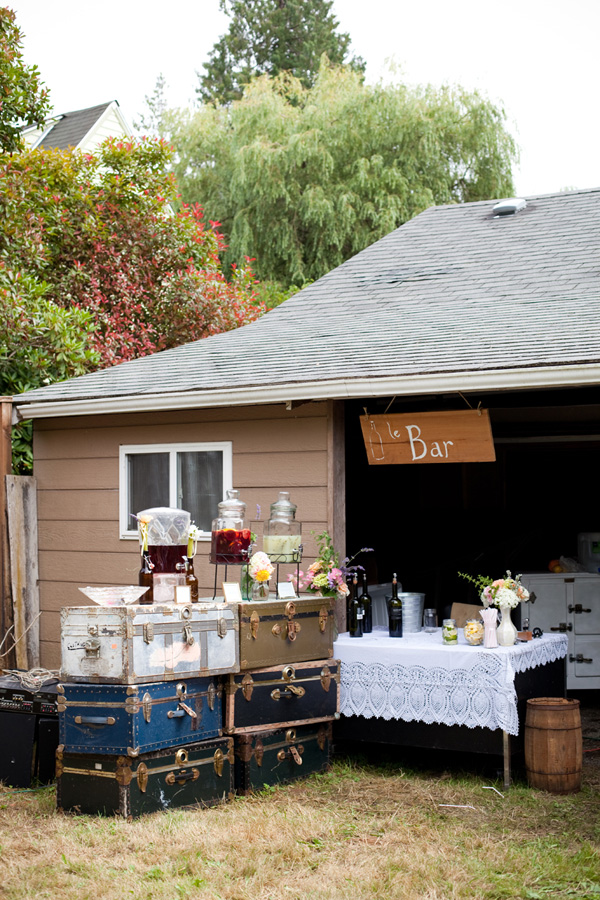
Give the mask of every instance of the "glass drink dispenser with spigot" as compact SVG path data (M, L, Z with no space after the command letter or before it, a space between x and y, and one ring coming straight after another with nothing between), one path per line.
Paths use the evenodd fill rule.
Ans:
M246 527L245 520L246 504L240 500L238 490L227 490L225 499L218 504L218 516L212 521L211 536L211 549L210 562L217 565L240 565L248 562L251 540L251 529Z
M153 600L154 604L175 602L175 585L185 585L187 551L191 517L190 513L182 509L163 507L156 507L141 511L137 515L142 556L148 560L152 572L153 592Z
M300 561L302 552L301 541L302 524L294 520L297 506L291 502L289 492L281 491L278 500L271 504L271 516L264 526L263 549L273 563L296 563Z

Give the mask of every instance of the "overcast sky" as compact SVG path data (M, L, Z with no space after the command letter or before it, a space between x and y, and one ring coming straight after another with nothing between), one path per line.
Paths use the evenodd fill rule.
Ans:
M341 29L351 35L353 52L367 60L367 81L391 78L386 61L392 59L400 70L394 77L412 83L452 83L479 89L506 108L510 129L521 148L521 163L515 173L517 195L526 196L557 191L567 187L588 188L600 186L600 119L598 108L600 57L600 0L403 0L335 0L334 7ZM160 73L167 79L170 106L193 105L197 75L216 40L227 30L228 20L220 11L218 0L39 0L4 0L17 14L17 22L25 33L24 52L27 63L35 63L50 90L55 112L65 112L116 99L130 123L144 111L144 97L151 94Z

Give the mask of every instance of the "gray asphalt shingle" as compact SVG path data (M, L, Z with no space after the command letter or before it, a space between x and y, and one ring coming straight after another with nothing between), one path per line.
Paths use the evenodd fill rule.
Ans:
M431 208L361 252L254 323L242 328L21 395L18 403L210 390L264 385L266 401L270 386L354 378L464 372L600 362L600 189L530 197L525 209L513 216L493 217L493 201Z
M41 145L41 149L67 149L71 147L77 147L111 104L105 103L97 106L64 114L45 137Z

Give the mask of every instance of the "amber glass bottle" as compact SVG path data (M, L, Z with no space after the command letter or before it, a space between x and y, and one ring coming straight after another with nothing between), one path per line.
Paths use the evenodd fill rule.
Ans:
M186 559L186 572L185 579L186 585L190 587L191 602L198 603L199 595L198 580L194 573L193 562L193 557L189 555Z

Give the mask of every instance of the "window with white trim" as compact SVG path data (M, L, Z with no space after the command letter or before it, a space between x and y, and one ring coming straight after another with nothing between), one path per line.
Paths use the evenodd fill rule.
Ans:
M232 488L232 442L208 442L202 443L147 444L125 445L120 446L119 481L120 521L120 538L138 538L136 521L132 516L144 509L160 506L180 508L190 512L192 520L203 533L203 537L210 538L211 522L217 516L219 502L224 498L226 490Z

